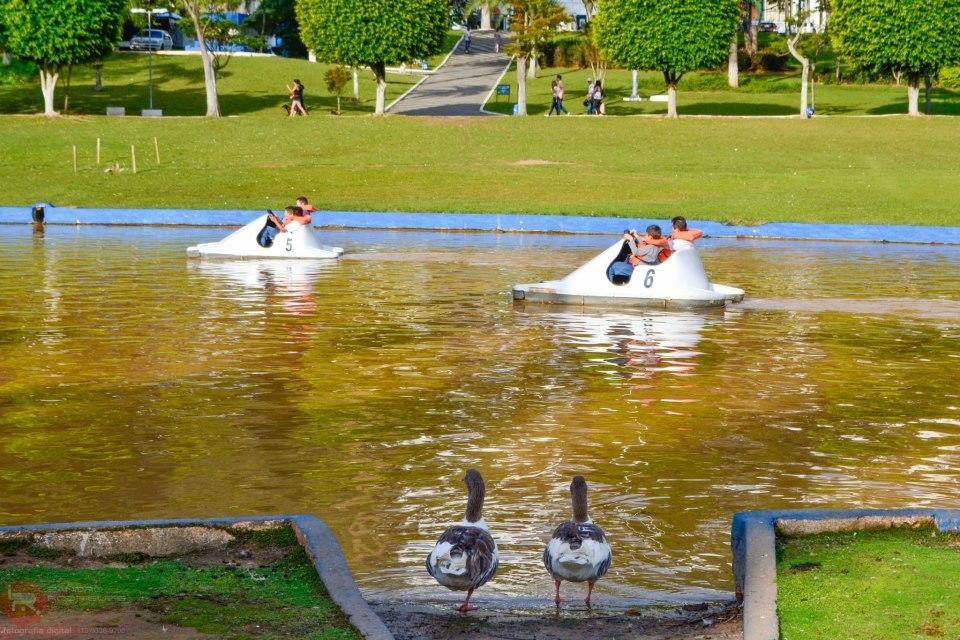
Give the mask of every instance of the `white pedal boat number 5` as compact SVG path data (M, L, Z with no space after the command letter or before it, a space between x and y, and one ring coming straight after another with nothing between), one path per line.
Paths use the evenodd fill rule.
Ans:
M288 223L286 232L277 234L271 246L263 248L256 239L266 223L268 215L264 214L217 242L198 244L187 249L188 256L196 257L203 256L212 256L254 258L288 258L333 259L339 258L343 253L343 248L321 244L316 234L310 226L303 226L297 222Z
M728 302L740 302L746 293L740 288L709 283L696 249L692 243L682 240L672 240L673 254L658 266L641 264L635 268L628 281L616 285L608 276L608 268L620 254L623 244L622 239L563 279L538 283L514 285L512 298L519 300L586 305L621 305L666 308L685 308L721 306Z

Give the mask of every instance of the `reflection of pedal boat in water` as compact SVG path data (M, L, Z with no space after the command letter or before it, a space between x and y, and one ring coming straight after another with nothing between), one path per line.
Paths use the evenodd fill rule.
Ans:
M258 242L258 236L266 223L268 215L264 214L221 240L217 242L199 244L188 248L187 253L190 257L209 256L264 258L297 258L330 259L340 258L344 249L321 244L312 228L295 222L287 226L288 232L278 233L270 247L263 247Z
M745 295L742 289L709 283L697 251L691 242L674 240L672 255L659 265L641 264L635 268L631 277L623 284L614 284L608 276L608 269L621 253L624 242L619 241L563 279L539 283L514 285L513 296L515 300L587 305L594 304L602 305L607 304L669 308L684 308L721 306L728 302L740 302Z

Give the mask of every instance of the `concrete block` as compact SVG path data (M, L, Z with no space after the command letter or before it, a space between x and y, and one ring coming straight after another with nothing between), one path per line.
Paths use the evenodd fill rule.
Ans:
M142 117L162 117L163 113L161 109L144 109L140 112Z
M125 107L106 107L106 115L111 116L125 116Z

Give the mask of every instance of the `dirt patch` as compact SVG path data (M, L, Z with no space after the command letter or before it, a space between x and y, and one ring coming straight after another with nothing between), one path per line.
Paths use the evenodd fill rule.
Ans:
M122 610L89 612L59 611L47 612L40 618L25 620L15 620L3 619L0 623L0 636L7 638L32 637L57 638L71 640L86 640L105 637L134 638L141 640L193 640L217 637L188 628L160 622L157 615L145 609L127 608Z
M537 166L560 165L570 164L572 163L564 162L552 161L541 159L525 159L522 160L507 162L508 165L513 166Z
M448 603L430 603L401 605L385 602L376 602L371 605L399 640L607 640L614 638L621 640L742 640L741 622L738 608L730 604L675 608L639 607L616 611L589 611L582 607L565 607L556 613L551 605L535 610L499 609L482 609L466 614L456 613Z

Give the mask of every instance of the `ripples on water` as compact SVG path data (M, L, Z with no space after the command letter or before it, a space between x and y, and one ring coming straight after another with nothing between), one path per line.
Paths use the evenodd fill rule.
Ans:
M442 527L461 518L465 499L460 477L468 465L483 470L490 488L485 512L503 552L502 570L489 588L506 593L547 594L552 588L538 557L554 523L568 515L568 479L579 472L591 482L592 516L607 529L616 549L607 592L633 596L647 589L730 588L728 522L738 509L808 506L956 506L960 488L960 319L918 320L904 316L731 310L701 314L513 306L509 286L565 274L608 243L610 238L409 233L332 233L330 240L365 255L338 263L187 260L183 247L222 236L217 230L49 228L45 237L31 237L29 227L0 227L0 511L5 522L289 512L314 512L332 524L363 587L430 589L422 561ZM943 247L705 241L703 258L714 281L745 287L751 297L887 297L958 300L960 292L960 249Z

